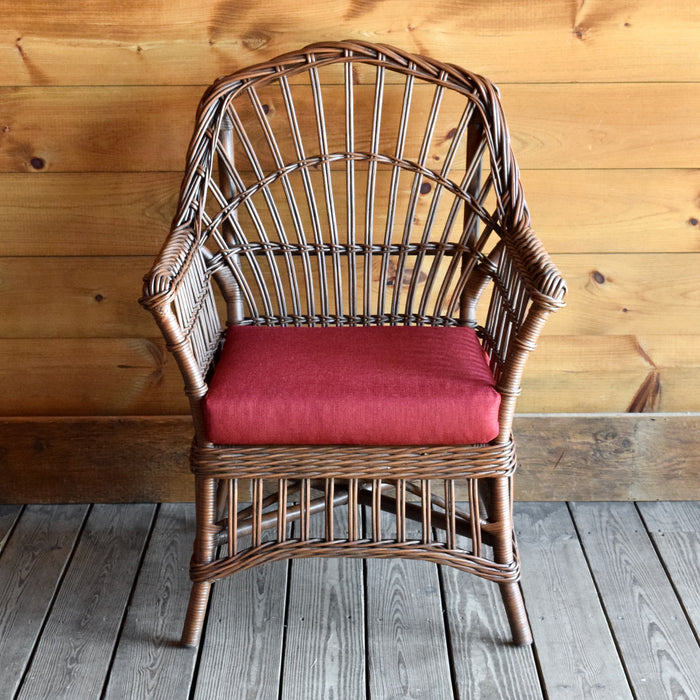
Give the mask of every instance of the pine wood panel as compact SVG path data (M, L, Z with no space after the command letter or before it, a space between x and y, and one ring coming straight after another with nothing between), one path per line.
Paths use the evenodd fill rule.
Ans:
M0 415L9 416L71 415L75 416L104 415L108 416L182 414L188 410L181 377L173 359L159 338L56 338L0 340L0 377L4 390L0 406ZM518 406L522 412L601 412L634 410L673 411L700 411L700 336L544 336L529 359Z
M698 399L700 388L700 338L696 336L545 336L540 339L536 351L530 356L523 381L523 392L518 403L519 410L525 412L551 411L556 412L656 411L665 412L700 410Z
M686 0L673 3L672 11L655 1L609 3L593 0L581 5L548 0L525 4L515 1L490 3L443 0L406 3L401 0L367 3L348 0L307 4L202 1L186 0L175 5L163 2L111 5L102 0L64 5L60 14L48 4L34 0L7 6L4 10L4 31L0 48L0 83L16 85L63 85L201 83L243 64L265 59L323 37L336 39L353 38L383 41L464 65L506 81L610 81L623 76L636 81L696 80L698 76L697 53L693 50L700 23L697 5Z
M656 700L661 697L700 697L700 648L633 503L577 503L572 505L572 513L614 635L625 661L627 672L636 697L642 700Z
M700 83L679 84L622 83L618 84L502 85L502 101L510 126L513 148L521 168L661 168L698 167L697 154L700 149L700 124L694 116L700 106Z
M600 170L521 170L521 178L536 232L555 259L562 253L643 253L700 252L700 170Z
M0 319L0 336L6 338L54 337L59 338L97 337L110 338L148 336L158 332L152 317L138 305L143 276L152 263L152 258L110 256L98 258L50 257L32 258L0 258L0 289L6 311Z
M697 273L700 266L700 254L589 254L556 256L556 263L567 282L569 293L566 299L567 306L564 312L553 315L543 332L549 335L579 335L628 334L671 335L696 334L700 325L700 278Z
M202 87L155 87L134 87L0 88L0 100L3 104L2 135L0 142L0 171L30 172L179 171L183 168L187 145L193 129L195 110L202 93Z
M65 4L60 13L40 0L29 0L3 7L0 54L0 254L25 260L0 258L0 380L4 381L0 414L166 414L186 411L181 381L148 316L135 305L141 278L169 225L196 106L204 86L216 76L323 37L382 41L458 63L491 77L500 83L535 227L570 283L569 308L553 317L527 369L521 411L700 410L697 266L700 249L700 184L697 155L700 151L700 64L696 50L700 5L683 0L669 4L654 0L518 3L385 0L379 3L344 0L303 5L210 0L106 5L105 0Z
M2 254L8 256L145 255L153 257L160 248L167 234L175 209L182 173L118 173L45 173L38 177L31 174L0 174L0 218L2 229Z
M52 700L100 696L110 666L112 650L119 633L123 616L150 528L155 506L145 504L116 506L103 504L94 506L89 516L67 575L56 598L28 672L17 697L23 700Z
M181 173L45 173L39 178L31 174L0 173L0 218L3 235L2 253L6 256L54 256L155 255L166 235L174 212L181 177ZM700 252L700 181L698 170L662 170L524 170L522 177L535 228L552 256L566 253L683 252Z
M0 338L57 337L100 337L107 338L147 336L158 332L154 321L137 303L143 275L152 265L152 256L132 257L110 256L106 257L88 257L0 258L0 285L5 311L0 320ZM557 255L556 262L569 286L566 310L552 316L543 331L546 336L645 335L681 336L697 334L700 323L700 279L697 274L700 263L700 254L597 254Z
M518 503L514 517L523 570L522 586L526 607L530 612L529 617L538 652L538 657L547 697L553 700L565 700L576 697L606 699L611 698L632 698L623 670L615 661L617 654L605 616L591 579L591 575L566 504Z
M186 413L188 404L183 392L183 383L174 361L165 348L162 339L136 338L117 339L87 338L81 340L56 338L38 341L29 339L0 340L0 380L5 391L0 414L9 415L135 415Z
M0 88L0 97L5 111L0 142L0 172L180 171L183 166L185 149L192 131L195 108L204 88L192 86L113 87ZM700 125L695 117L700 109L700 86L696 84L650 83L568 84L503 84L502 97L512 133L514 150L521 168L695 168L700 147ZM341 99L343 86L326 87L325 100ZM385 98L400 101L401 85L387 86ZM298 104L301 121L313 119L313 109ZM361 101L362 86L356 86L357 100ZM358 141L368 135L357 132Z

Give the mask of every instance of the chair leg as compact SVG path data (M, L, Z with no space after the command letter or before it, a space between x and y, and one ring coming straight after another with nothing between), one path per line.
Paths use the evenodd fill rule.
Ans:
M206 564L212 561L214 550L213 526L216 516L215 510L216 506L217 485L214 479L196 477L195 484L196 530L192 564ZM196 646L200 639L212 585L211 581L194 579L190 595L186 617L181 638L182 646Z
M202 583L194 583L191 590L187 612L181 639L182 646L194 647L199 644L211 589L211 582L204 582Z
M496 563L509 564L514 561L514 538L513 533L511 484L509 478L497 478L489 481L484 494L490 520L503 523L503 528L494 547L494 556ZM511 630L513 641L516 645L528 645L532 643L532 635L520 587L518 581L508 581L499 584L501 595Z
M505 582L499 584L501 594L512 634L514 644L519 645L529 645L533 641L530 627L525 608L520 588L518 582Z

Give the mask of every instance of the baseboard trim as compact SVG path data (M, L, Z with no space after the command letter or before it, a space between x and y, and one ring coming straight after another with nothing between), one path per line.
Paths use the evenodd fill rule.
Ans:
M0 418L0 503L127 502L172 502L192 500L192 480L187 461L192 431L190 417L182 416L141 417ZM517 415L514 424L520 464L516 479L516 500L700 500L700 413L686 414L533 414Z

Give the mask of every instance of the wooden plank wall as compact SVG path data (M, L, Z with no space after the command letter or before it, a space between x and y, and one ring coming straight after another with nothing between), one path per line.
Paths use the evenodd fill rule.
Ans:
M108 3L104 0L69 0L56 7L40 0L3 1L0 44L0 416L4 416L0 460L24 459L10 466L26 486L0 498L91 499L78 474L67 486L38 493L34 460L16 450L28 436L41 443L42 417L51 417L48 426L79 416L43 453L42 480L57 473L85 418L102 417L90 426L109 426L107 417L130 418L135 443L152 433L152 420L187 412L181 381L148 315L137 306L141 278L167 231L197 102L205 86L219 75L316 40L354 38L388 43L461 64L494 79L500 86L535 226L569 282L568 309L552 318L529 366L519 410L531 413L578 413L585 430L593 430L601 413L643 412L700 413L700 42L700 5L689 0L659 1L552 0L491 2L483 0L313 0L300 4L270 0L194 0ZM149 485L118 488L122 499L164 496L147 465L138 465ZM688 486L700 495L700 480L685 449L673 443L678 464L689 469ZM88 450L79 465L92 469ZM659 469L652 454L644 468ZM657 491L646 497L670 497ZM128 478L117 470L112 479Z

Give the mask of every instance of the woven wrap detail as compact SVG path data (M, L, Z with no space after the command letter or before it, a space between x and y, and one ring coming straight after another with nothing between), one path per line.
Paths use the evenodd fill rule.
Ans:
M503 477L512 475L516 467L515 447L512 438L508 442L495 445L473 446L403 446L399 447L330 445L294 446L199 446L195 443L192 448L192 470L196 475L211 478L296 478L441 479Z
M190 576L193 582L209 582L226 577L234 573L269 562L289 558L324 557L377 558L401 557L448 565L498 583L516 582L522 577L518 558L507 564L500 564L484 558L468 554L460 550L458 557L442 543L421 544L417 539L399 543L394 541L348 540L327 541L314 539L303 542L296 540L288 540L282 543L268 542L234 557L199 564L192 560L190 566Z

